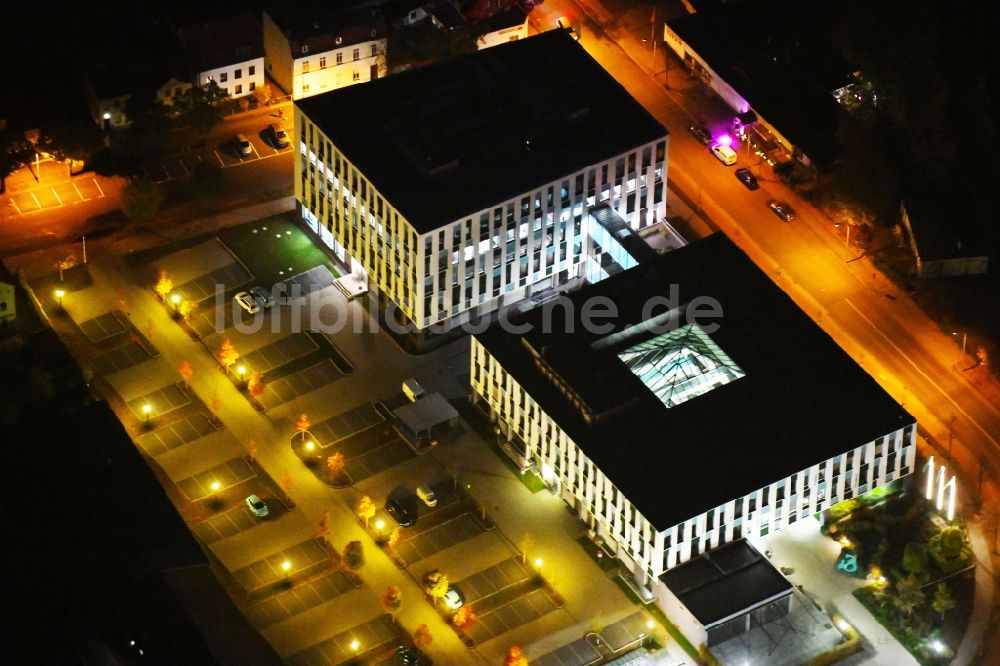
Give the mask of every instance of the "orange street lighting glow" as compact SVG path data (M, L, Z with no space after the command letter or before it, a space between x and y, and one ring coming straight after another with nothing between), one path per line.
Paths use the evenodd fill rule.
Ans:
M61 289L57 289L55 292L55 296L60 299L64 297L65 295L65 291Z
M214 491L218 491L220 487L220 483L217 481L213 481L211 484L211 489Z
M355 639L351 642L350 646L353 651L358 651L359 647L360 649L360 644L358 640Z
M314 448L314 442L310 440L308 441L307 441L305 446L307 450L312 451Z
M540 568L542 566L543 562L541 558L539 558L535 560L535 565Z
M375 525L378 530L382 530L383 529L385 524L383 520L380 519L376 521Z
M147 404L144 404L142 409L145 414L149 414L151 412L152 408L150 404L146 403Z
M291 566L291 565L290 561L286 560L282 563L282 569L286 572L290 570Z
M237 369L238 374L242 375L245 374L246 370L246 366L239 366Z
M175 293L171 295L171 300L175 305L180 303L181 299L181 298L180 294Z

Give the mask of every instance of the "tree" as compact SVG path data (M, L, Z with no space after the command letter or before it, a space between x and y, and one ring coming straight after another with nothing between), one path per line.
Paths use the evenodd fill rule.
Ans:
M317 525L317 532L318 536L323 537L328 533L329 529L329 511L324 511Z
M286 468L279 482L279 485L283 492L287 495L291 490L294 486L294 480Z
M224 367L228 375L230 367L239 359L240 355L228 338L224 339L218 352L217 353L217 359Z
M156 184L148 176L142 176L134 179L126 185L122 192L122 200L121 207L122 211L129 219L138 220L150 219L159 209L164 199L164 195Z
M335 478L339 476L343 470L345 465L345 458L342 452L337 451L329 456L326 461L327 467L330 473L331 477Z
M356 571L364 565L365 561L363 546L361 541L355 540L347 543L344 549L343 555L346 566L352 571Z
M206 137L222 119L223 115L217 104L228 97L213 79L204 86L191 88L186 96L187 108L183 119L194 128L201 136Z
M301 413L295 425L297 431L299 432L301 440L305 440L311 426L311 423L306 413Z
M218 422L218 411L221 404L221 400L217 392L213 392L211 398L209 399L208 406L213 422Z
M453 624L460 629L464 630L469 629L476 624L478 618L470 606L464 606L455 613L453 620Z
M904 551L902 562L903 568L908 574L920 577L925 572L927 560L927 555L926 548L922 543L910 541L906 545Z
M126 101L124 108L124 114L129 124L128 133L128 147L133 154L141 154L158 145L160 141L167 131L170 123L169 118L169 111L163 103L158 100L154 94L147 91L133 93Z
M509 649L504 661L504 666L528 666L527 658L525 657L521 648L517 645L512 645Z
M194 305L191 301L182 300L178 307L178 314L182 320L189 321L191 314L193 313Z
M69 173L73 175L73 163L86 163L104 147L102 132L99 127L88 119L61 120L43 128L38 143L40 149L60 161L68 163Z
M433 570L426 573L423 579L425 591L435 600L435 603L447 594L449 587L449 581L447 575L438 570Z
M185 359L181 361L178 367L178 371L184 383L185 389L189 388L189 383L194 374L194 369L188 360Z
M55 263L56 268L59 270L59 276L60 282L63 282L64 276L64 271L69 270L78 264L75 255L71 254Z
M164 270L159 273L158 279L154 287L155 292L164 302L167 297L174 289L174 283L171 277Z
M944 581L937 584L932 602L932 607L934 611L940 614L942 623L943 623L945 614L956 607L957 603L953 597L948 586Z
M248 391L253 398L259 398L265 391L267 387L267 383L263 378L263 373L260 371L254 371L251 376L248 382Z
M402 599L402 593L399 587L394 585L389 585L386 589L381 599L381 603L384 610L394 617L401 605Z
M357 514L360 518L364 519L366 528L368 527L369 520L376 514L376 507L370 496L365 495L360 498L357 509Z
M21 134L10 130L0 130L0 195L5 192L5 179L28 164L35 156L34 148Z
M899 612L904 614L909 618L914 610L924 603L925 596L923 592L920 588L919 583L915 577L911 575L897 581L895 588L895 595L891 597L893 603Z
M256 88L253 94L257 102L262 105L266 105L270 102L272 94L269 84L265 83L264 84Z
M427 625L428 624L420 624L412 635L414 645L418 650L425 651L429 648L433 641L433 637Z
M388 538L387 543L389 547L393 549L397 547L401 539L401 530L398 526L391 531L391 532Z

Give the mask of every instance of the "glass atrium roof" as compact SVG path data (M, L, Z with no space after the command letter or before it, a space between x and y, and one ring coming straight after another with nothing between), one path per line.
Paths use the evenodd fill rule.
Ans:
M705 331L695 324L690 324L683 327L657 336L632 346L617 354L626 365L667 408L673 407L746 375L708 335Z

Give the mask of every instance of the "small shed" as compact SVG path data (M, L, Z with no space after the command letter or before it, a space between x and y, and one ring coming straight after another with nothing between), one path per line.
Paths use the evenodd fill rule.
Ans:
M438 393L431 393L411 403L394 410L393 414L396 420L396 430L416 449L437 445L450 434L458 419L458 413L453 406Z

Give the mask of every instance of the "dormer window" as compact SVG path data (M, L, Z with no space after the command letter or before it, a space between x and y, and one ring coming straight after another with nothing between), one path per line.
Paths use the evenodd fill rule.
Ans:
M309 48L307 44L303 44L301 47L301 53L304 54L308 53Z
M341 45L342 43L342 37L340 36L336 36L335 39L335 44L337 45Z

